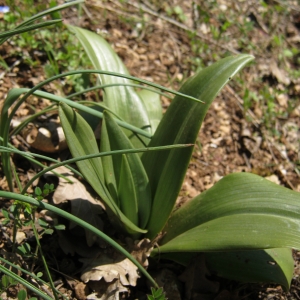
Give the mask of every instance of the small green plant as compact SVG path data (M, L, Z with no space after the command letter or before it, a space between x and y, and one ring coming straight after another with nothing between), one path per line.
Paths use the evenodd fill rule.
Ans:
M34 220L35 209L31 205L18 201L14 201L12 205L10 206L9 210L5 209L2 209L2 213L4 217L2 224L7 225L13 219L13 243L15 246L17 230L22 228L22 227L31 225ZM54 188L54 184L45 184L43 189L36 187L35 189L34 198L40 201L53 192ZM42 219L37 220L45 230L42 234L52 234L53 230L49 228L49 224ZM30 255L30 244L24 244L18 247L19 252L24 255ZM57 229L61 228L57 225Z
M148 299L149 300L166 300L169 298L166 298L162 288L154 289L156 288L151 288L151 291L152 295L147 295Z
M6 275L2 275L0 285L0 291L6 290L7 289L11 286L16 285L18 282L12 278Z
M7 275L2 275L0 285L0 293L2 293L6 291L10 288L17 285L19 282L15 279ZM18 291L17 295L17 299L20 300L27 300L25 299L33 300L37 300L37 298L36 297L32 297L28 298L27 295L27 293L25 289L22 289Z

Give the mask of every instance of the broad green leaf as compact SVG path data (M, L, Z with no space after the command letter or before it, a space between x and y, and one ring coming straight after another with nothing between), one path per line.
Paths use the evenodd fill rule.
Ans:
M91 128L84 119L67 105L62 102L59 108L59 114L61 122L66 138L68 145L73 157L78 157L90 154L95 154L99 152L96 140L93 132ZM76 162L78 167L88 182L99 195L105 203L108 214L115 217L111 220L120 226L119 221L124 224L128 232L134 233L139 232L146 232L139 228L130 221L121 211L116 205L105 185L103 172L101 158L93 158L91 159Z
M264 213L239 213L218 218L207 222L193 228L181 234L158 248L161 253L168 252L182 252L186 251L195 252L222 251L243 250L250 250L276 248L292 248L299 249L300 245L300 219L286 217Z
M93 132L91 128L85 120L81 116L68 106L62 102L59 108L59 114L61 122L66 138L68 144L73 157L79 157L85 155L98 153L99 151L95 137ZM80 170L84 170L84 173L82 172L88 179L93 178L94 181L98 183L104 181L103 167L102 166L101 158L94 158L92 159L78 162L77 164ZM107 192L104 190L101 194L101 196L106 203L110 198Z
M167 232L162 241L163 244L192 228L220 217L236 214L244 214L251 213L256 214L261 213L300 220L300 193L290 190L269 181L259 176L249 173L233 173L223 178L211 188L188 202L176 211L169 219L167 225L163 230Z
M138 94L141 98L147 110L150 122L151 128L151 134L153 135L157 128L159 123L161 120L163 115L162 111L162 107L159 94L145 89L143 89L137 92Z
M243 282L254 282L275 283L284 286L285 290L289 290L291 281L293 276L294 266L294 262L291 249L283 248L276 248L272 249L251 251L213 252L205 253L206 263L211 272L215 275Z
M150 124L149 117L143 102L135 91L133 87L129 86L115 86L112 88L105 88L104 99L104 104L124 121L139 128L150 132ZM69 25L68 28L75 33L80 42L84 48L95 69L99 69L114 72L125 74L129 74L125 66L111 47L101 36L88 30ZM124 131L131 141L135 148L141 148L144 144L148 145L149 139L142 137L140 139L124 128ZM102 84L123 83L132 83L128 79L109 76L107 75L99 75Z
M120 206L118 195L118 191L115 173L114 167L113 158L112 156L105 156L101 158L102 160L105 183L113 199L118 207ZM106 121L105 115L104 114L101 130L100 151L102 152L106 152L111 151L111 149L109 137L107 130Z
M134 184L134 188L138 203L139 220L139 224L141 228L145 228L150 214L152 198L151 197L151 191L149 185L149 181L147 175L145 171L142 163L138 154L127 155L128 162L132 176ZM133 147L130 141L123 132L115 121L115 120L108 112L104 112L105 125L107 129L107 132L111 151L112 150L133 149ZM114 167L114 175L116 179L116 185L118 186L121 179L120 168L122 161L122 156L118 155L114 155L112 159ZM121 200L119 196L119 201Z
M184 97L176 96L167 110L149 144L151 146L181 143L195 143L202 122L210 105L218 93L227 82L246 64L254 58L249 55L237 55L239 56L225 58L197 73L184 84L179 91L202 100L206 103L204 104L188 100ZM162 153L147 153L143 154L142 158L151 186L151 190L154 197L149 224L147 226L149 230L147 236L152 238L161 231L167 220L173 208L187 169L192 154L193 148L187 149L173 150Z
M135 224L138 225L138 207L137 198L134 181L128 161L127 157L123 153L120 173L120 177L118 189L118 193L120 200L120 207L125 216Z

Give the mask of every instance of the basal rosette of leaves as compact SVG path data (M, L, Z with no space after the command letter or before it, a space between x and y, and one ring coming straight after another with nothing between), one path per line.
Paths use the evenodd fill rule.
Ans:
M237 173L226 176L213 187L195 198L173 213L173 208L184 178L193 150L192 146L185 148L147 152L140 154L128 154L100 157L78 162L78 167L86 179L102 199L113 223L127 234L140 239L144 237L153 239L161 232L166 232L158 248L153 251L152 256L162 252L168 258L183 262L181 253L190 253L185 265L196 252L206 252L207 265L219 275L239 280L255 282L263 281L280 283L288 290L293 273L293 263L291 248L300 249L300 194L284 188L255 175L247 173ZM198 72L184 83L179 92L203 101L203 103L188 99L182 95L176 95L164 115L162 114L159 98L154 92L138 92L131 86L132 82L127 79L104 75L99 77L102 85L118 84L104 89L104 103L109 110L103 112L100 146L98 145L90 126L81 115L73 110L65 103L60 105L59 114L71 153L75 157L103 152L144 147L155 147L180 144L194 144L206 113L215 97L225 84L254 57L247 55L238 55L225 58ZM106 41L96 34L78 27L69 26L70 30L78 37L96 69L128 74L126 68ZM116 123L119 119L145 131L143 136L139 133L122 128ZM221 259L222 255L226 255L227 259Z

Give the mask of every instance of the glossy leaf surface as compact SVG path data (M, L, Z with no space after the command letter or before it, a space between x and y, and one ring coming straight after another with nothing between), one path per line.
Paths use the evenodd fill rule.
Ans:
M59 108L59 114L61 122L66 138L68 144L73 157L78 157L99 152L97 144L92 130L85 120L77 113L64 103L62 103ZM95 158L77 162L78 167L86 179L103 200L106 205L108 213L114 216L116 222L120 221L127 227L129 232L145 232L133 224L122 212L115 203L105 185L103 169L102 168L102 162L100 158Z
M132 197L136 197L138 206L139 224L141 228L145 228L150 214L152 198L151 197L151 192L148 178L138 154L126 155L126 161L127 159L129 169L127 170L131 175L127 174L133 179L133 193ZM130 141L115 121L115 120L108 112L104 112L105 127L107 131L107 135L111 150L133 149L133 146ZM126 185L122 176L120 167L124 162L121 155L116 155L112 157L114 175L116 179L116 186L120 186L122 180L122 196L119 190L119 202L123 201L127 202L126 198L130 197L126 189ZM121 207L125 205L128 206L128 203L120 203Z
M134 224L138 225L139 220L138 215L138 200L136 195L134 182L130 167L126 155L122 154L122 159L120 171L120 177L118 189L118 193L120 198L120 207L123 212L127 218L133 222Z
M162 241L163 244L177 236L197 226L224 216L240 214L263 214L300 220L300 193L290 190L275 184L259 176L249 173L234 173L225 177L218 182L211 188L193 199L184 205L173 214L168 221L167 226L163 229L167 232Z
M243 214L237 214L221 217L207 222L191 229L174 238L159 248L159 252L176 252L189 251L194 252L244 250L266 249L279 247L300 249L300 220L296 219L263 213L245 213Z
M202 100L205 104L194 102L179 96L175 97L161 121L149 145L149 146L162 145L181 143L195 143L200 127L208 109L215 97L225 84L246 64L254 58L249 55L241 55L233 57L228 57L202 70L186 82L179 91ZM163 153L147 153L143 154L142 159L151 184L151 190L154 197L148 229L148 237L152 238L161 231L167 220L173 208L186 172L192 153L193 149L182 149L178 151L167 151Z
M142 100L131 86L115 86L112 88L105 88L104 99L104 104L124 121L146 131L150 132L150 123L147 111ZM128 74L127 69L109 44L99 35L90 31L77 27L68 25L69 29L74 32L84 48L92 63L95 69L99 69L114 72L125 74ZM132 83L129 79L114 77L106 75L99 75L102 84L123 83ZM124 130L130 138L133 144L137 148L141 148L143 145L142 140L147 146L149 139L142 137L139 139L130 132L125 129Z

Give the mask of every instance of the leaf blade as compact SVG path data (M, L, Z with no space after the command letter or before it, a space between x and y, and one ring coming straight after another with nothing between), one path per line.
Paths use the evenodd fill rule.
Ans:
M299 249L300 245L300 220L276 215L265 214L261 213L249 214L244 213L220 217L220 218L209 221L193 228L179 235L160 247L159 251L163 253L166 252L180 252L184 251L193 252L224 251L249 250L277 248L295 248Z
M294 218L300 218L300 194L296 192L275 184L261 177L254 174L241 172L243 173L234 173L226 176L216 183L213 187L194 198L177 210L170 218L164 230L167 232L161 243L167 243L168 241L190 229L204 223L223 216L241 213L258 213L260 212Z
M97 144L92 129L83 118L64 103L62 103L59 108L59 114L61 122L66 138L69 147L73 157L78 157L89 154L95 154L99 152ZM120 227L119 222L123 223L127 231L133 233L138 233L136 232L144 233L145 231L133 224L122 212L115 203L105 185L104 174L102 168L102 162L100 158L94 158L77 162L78 167L84 176L85 178L102 199L106 205L108 214L113 217L112 221Z
M205 115L210 105L217 94L226 83L247 63L254 58L249 55L240 55L235 57L228 57L206 68L187 81L182 87L180 91L196 98L203 100L205 104L190 101L180 96L176 96L161 121L149 145L149 146L182 143L195 143L201 125ZM154 195L153 206L148 227L148 237L153 238L164 226L173 208L182 183L192 154L193 149L182 149L178 151L174 150L163 153L146 153L142 155L142 160L151 183L152 194Z
M134 153L127 156L129 166L133 181L134 187L134 193L137 197L138 205L139 223L141 228L145 228L148 221L150 215L152 199L149 184L149 180L145 171L139 155ZM133 149L131 142L120 128L113 118L108 112L104 112L105 124L107 128L111 150ZM121 163L122 165L121 156L114 156L113 159L114 168L114 172L116 179L116 184L118 185L121 179L120 168Z
M138 225L138 204L137 195L136 195L134 182L127 157L123 153L120 174L120 179L118 188L118 192L120 200L120 206L122 210L126 217L130 220L136 225Z
M120 117L126 122L137 127L150 132L150 123L147 111L142 100L131 86L116 86L113 88L105 88L104 98L104 102L106 106ZM125 66L111 47L101 36L87 30L74 26L68 25L68 28L75 33L90 59L95 69L99 69L109 71L125 74L129 74ZM103 84L121 83L131 83L129 79L113 77L105 75L99 75L100 79ZM150 140L141 136L139 140L131 131L124 130L136 148L141 148L143 144L140 139L147 145Z

